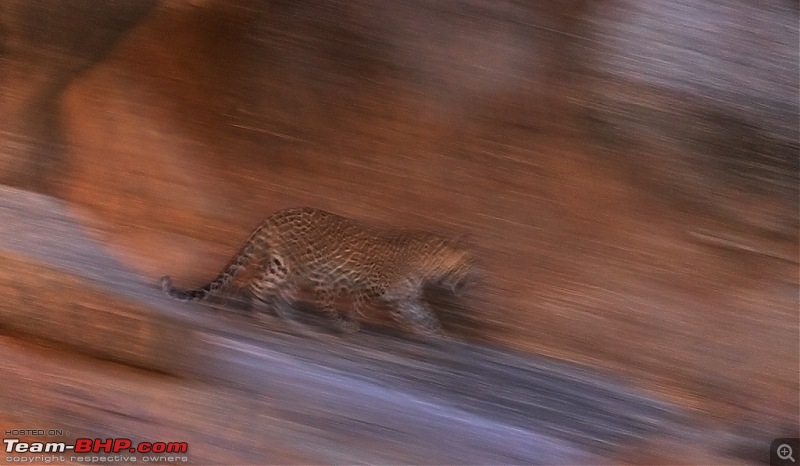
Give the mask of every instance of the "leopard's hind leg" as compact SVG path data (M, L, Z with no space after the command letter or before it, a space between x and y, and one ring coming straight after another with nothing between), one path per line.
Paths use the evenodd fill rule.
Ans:
M280 256L273 254L263 263L254 277L249 284L249 289L251 293L251 302L254 309L257 313L256 317L260 318L260 313L267 312L273 312L286 323L294 327L298 326L292 315L293 313L292 307L296 301L296 285L290 280L291 272L285 262Z
M331 320L338 330L344 333L350 334L358 332L360 325L358 321L352 316L345 320L335 307L339 297L346 291L346 287L344 283L332 283L324 277L314 277L312 281L314 285L314 291L317 303L320 308Z

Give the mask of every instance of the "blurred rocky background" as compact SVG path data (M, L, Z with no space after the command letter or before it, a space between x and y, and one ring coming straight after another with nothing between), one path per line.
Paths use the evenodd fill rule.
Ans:
M752 461L757 447L780 435L798 435L798 229L798 127L798 1L713 0L520 2L516 1L252 1L176 0L152 1L4 0L0 5L0 183L59 199L85 232L146 287L168 273L186 287L211 279L265 215L280 208L307 204L379 224L420 227L455 235L466 232L479 249L489 278L460 313L443 314L445 326L466 339L607 370L643 390L688 409L694 422L737 436L725 454ZM647 448L670 453L671 441L654 439Z

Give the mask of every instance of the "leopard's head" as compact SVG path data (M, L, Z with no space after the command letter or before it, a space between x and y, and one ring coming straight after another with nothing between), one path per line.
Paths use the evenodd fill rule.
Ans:
M439 254L441 273L439 277L439 285L457 296L462 296L466 290L475 285L480 279L481 275L480 268L472 250L461 243L447 243L440 249Z

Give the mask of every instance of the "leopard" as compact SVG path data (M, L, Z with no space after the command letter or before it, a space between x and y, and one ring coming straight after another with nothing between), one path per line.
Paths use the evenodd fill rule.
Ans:
M321 209L309 207L296 207L278 211L265 218L216 277L204 286L193 289L176 288L170 276L160 278L160 287L164 294L180 301L201 301L229 290L237 276L251 276L243 287L250 296L251 311L274 314L285 321L292 321L300 290L311 290L312 304L330 318L339 331L350 334L359 331L361 318L366 317L367 309L379 305L388 310L392 319L420 335L449 338L425 297L425 290L433 286L460 296L476 282L477 261L473 250L462 237L452 238L423 230L400 229L375 226ZM342 314L335 304L344 296L350 297L350 309Z

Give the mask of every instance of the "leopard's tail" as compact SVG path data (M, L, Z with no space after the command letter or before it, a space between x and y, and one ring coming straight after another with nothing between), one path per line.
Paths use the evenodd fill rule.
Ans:
M173 286L171 277L167 276L163 276L160 280L160 287L164 293L174 299L182 301L201 301L205 299L228 286L233 280L238 275L244 270L256 255L258 251L266 246L263 231L266 225L262 225L254 231L245 243L213 281L199 288L187 290L181 289Z

